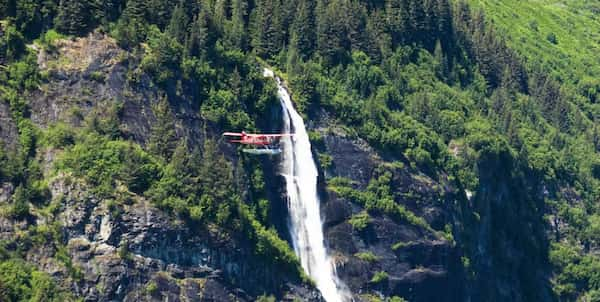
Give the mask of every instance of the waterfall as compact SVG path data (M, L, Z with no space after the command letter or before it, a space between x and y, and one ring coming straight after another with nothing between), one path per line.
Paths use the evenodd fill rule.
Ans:
M281 102L283 117L283 133L294 133L294 137L281 139L281 146L283 151L281 155L281 175L285 177L290 217L290 229L295 253L300 259L303 269L316 283L317 287L327 302L341 302L349 300L349 296L343 284L337 277L333 263L328 255L325 247L317 188L318 171L312 155L310 141L302 118L294 108L290 96L278 77L277 79L271 70L265 69L264 76L276 78L278 88L278 94Z

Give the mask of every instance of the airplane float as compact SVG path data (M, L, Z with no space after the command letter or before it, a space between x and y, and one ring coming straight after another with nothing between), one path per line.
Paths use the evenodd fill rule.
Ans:
M256 148L244 149L242 151L249 154L258 155L264 155L262 154L273 155L279 154L282 152L278 145L279 140L284 137L292 137L294 134L250 134L243 131L241 133L229 132L223 133L223 136L227 137L230 143L238 143L244 145L254 146Z

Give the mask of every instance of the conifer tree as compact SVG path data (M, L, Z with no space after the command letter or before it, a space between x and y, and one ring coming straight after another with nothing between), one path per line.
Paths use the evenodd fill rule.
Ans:
M570 118L570 105L565 94L561 92L560 95L558 102L557 100L557 105L554 111L554 120L553 118L555 124L562 132L566 132L571 129L573 123Z
M232 4L231 13L231 21L228 22L225 33L225 39L228 45L232 48L243 50L247 49L246 48L246 40L245 23L247 12L247 2L244 0L233 0Z
M410 37L409 41L419 43L423 43L427 35L426 30L426 17L424 8L423 4L423 0L409 0L409 15Z
M437 20L437 0L423 0L423 10L425 14L425 19L423 23L424 25L422 32L424 34L421 38L424 47L429 50L434 50L435 45L438 37L438 33L437 28L438 27Z
M596 120L598 119L596 118L594 118L594 126L592 138L593 144L594 142L595 150L598 152L600 152L600 122Z
M300 71L300 65L302 60L298 48L298 38L292 37L287 53L286 67L286 71L290 78L294 78L295 76L299 75Z
M345 50L344 43L347 35L346 32L345 20L343 14L343 9L339 9L344 5L343 0L333 0L319 13L318 23L317 42L317 50L326 65L334 65L343 61L345 56Z
M190 159L191 157L187 139L181 139L177 144L173 152L172 158L169 163L169 168L173 174L177 175L178 178L184 186L191 181L190 180L189 177L194 174L194 168L192 163Z
M367 53L367 48L368 38L366 29L367 19L367 12L365 7L358 1L354 0L348 2L346 11L347 19L346 26L347 36L348 42L352 50L360 50Z
M408 15L409 11L408 0L388 0L386 4L386 18L389 29L391 33L392 40L394 44L398 44L404 42L406 39L407 34L411 27L409 23L409 17Z
M143 0L128 0L123 15L124 18L131 20L141 21L145 19L146 11L147 5L146 7L146 2Z
M166 96L165 96L154 106L153 110L157 120L152 129L148 144L148 148L151 153L155 155L160 156L167 161L170 160L172 153L176 146L176 136L174 119Z
M272 57L279 53L283 45L282 36L279 1L275 0L261 0L257 2L256 13L254 20L253 29L252 45L255 51L259 56L266 57Z
M106 26L111 22L116 21L123 11L125 7L125 0L90 0L89 3L92 12L92 19L97 23Z
M19 0L12 3L10 2L5 5L10 12L9 16L13 17L13 20L16 27L25 37L34 38L38 36L44 29L45 24L51 23L51 18L54 17L55 2L48 3L37 0ZM50 14L44 13L45 10L48 10ZM51 6L47 4L53 4ZM14 12L12 11L14 7Z
M444 77L448 74L449 70L449 66L448 65L446 56L444 54L441 41L438 39L435 44L434 51L434 57L436 61L437 65L437 72L439 77Z
M5 64L19 58L25 51L26 47L24 38L22 34L13 26L6 26L3 30L3 35L0 39L0 64Z
M514 75L514 71L512 70L510 66L505 66L505 68L503 69L500 87L504 88L512 92L514 92L518 91L519 87L518 80Z
M184 10L183 3L179 3L181 4L176 5L171 16L169 24L167 28L167 33L178 42L183 44L186 38L187 34L187 30L188 20L186 12Z
M229 86L231 90L235 97L239 99L242 97L242 88L243 82L242 84L243 79L238 70L236 66L231 74L229 81Z
M202 9L198 16L193 21L190 29L190 33L187 38L185 44L187 56L198 57L203 56L206 52L207 45L208 41L208 21L205 9Z
M116 33L116 38L120 45L126 48L135 47L146 38L146 29L147 23L145 18L146 14L146 4L144 0L128 0L126 7L118 23Z
M21 184L16 188L14 193L12 197L12 201L11 216L21 219L26 217L29 213L30 208L29 203L30 195L28 190Z
M204 146L202 154L202 162L199 169L199 176L198 178L203 194L200 205L204 210L213 215L216 215L219 223L224 223L228 220L233 203L237 197L230 184L233 182L233 171L231 165L218 150L215 142L211 140L206 140ZM217 165L221 169L214 169Z
M56 26L59 31L71 35L79 35L84 33L88 29L90 18L91 19L89 2L84 0L61 0L58 10L58 14L56 18Z
M313 54L315 45L315 18L312 5L310 0L301 0L298 5L296 11L296 15L292 24L290 40L294 39L295 41L289 43L294 43L298 53L303 59L307 59Z
M451 15L450 5L448 0L437 0L435 10L436 10L435 14L437 19L437 29L438 35L441 41L444 46L452 40Z
M380 62L382 58L382 55L388 56L392 49L392 40L391 36L388 32L387 23L384 9L377 9L368 16L366 32L367 30L367 37L368 41L366 45L367 49L366 53L376 62Z
M214 0L213 16L214 26L218 29L219 34L223 34L225 32L228 25L229 15L231 7L229 0Z
M156 0L150 0L146 2L148 19L152 24L156 24L161 30L166 28L169 24L174 7L177 3L181 5L183 1L178 2L174 1Z
M2 0L4 1L0 1L0 16L3 20L4 19L8 17L14 17L16 14L16 0Z
M452 26L456 29L458 33L468 33L470 29L471 18L471 14L470 9L467 4L463 1L457 1L454 6L452 10Z

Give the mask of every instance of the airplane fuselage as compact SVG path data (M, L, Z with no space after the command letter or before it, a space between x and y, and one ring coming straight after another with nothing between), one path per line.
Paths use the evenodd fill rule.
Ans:
M229 137L240 138L238 139L230 139L229 142L233 143L237 143L246 145L263 146L270 146L277 142L281 137L288 136L292 136L292 134L247 134L246 132L238 133L226 132L222 135Z

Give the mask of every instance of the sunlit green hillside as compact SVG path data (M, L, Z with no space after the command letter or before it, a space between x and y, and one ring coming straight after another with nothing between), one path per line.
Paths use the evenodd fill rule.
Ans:
M531 63L540 64L551 69L556 77L575 84L586 81L590 81L592 76L597 78L600 74L600 2L596 1L576 0L501 0L472 0L471 3L476 7L483 8L487 17L490 18L507 39L509 45L515 49Z

